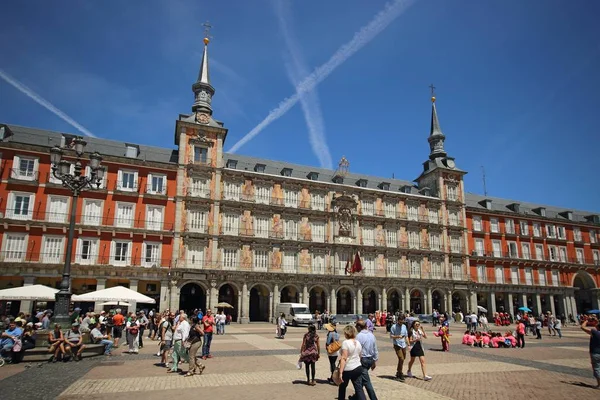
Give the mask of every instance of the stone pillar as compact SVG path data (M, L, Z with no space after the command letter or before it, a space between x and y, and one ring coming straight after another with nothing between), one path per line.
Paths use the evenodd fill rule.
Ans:
M307 305L308 307L309 303L309 294L308 289L306 285L304 285L303 290L302 296L303 298L303 303Z
M566 295L562 295L561 298L561 302L565 316L568 320L568 317L571 312L570 313L570 308L567 302L567 297Z
M357 314L357 297L358 296L354 295L352 297L352 302L353 306L351 314Z
M138 290L138 285L139 281L136 279L131 279L130 282L129 289L137 292ZM131 311L136 312L137 310L137 303L133 301L129 303L132 304L128 307L128 311Z
M354 310L353 310L355 314L362 314L363 312L363 304L362 291L359 287L359 289L357 289L357 292L354 303Z
M268 305L269 309L268 316L269 314L269 318L272 322L273 318L274 309L273 306L274 294L271 290L269 293L269 301Z
M554 295L549 295L550 310L552 314L552 315L556 316L556 313L554 301Z
M97 278L96 281L96 290L102 290L106 288L106 279L104 278ZM98 305L102 303L103 302L95 302L94 307L94 312L98 313L103 310L103 306Z
M513 299L512 293L508 293L507 296L508 305L506 311L510 314L514 316Z
M169 302L167 306L170 310L174 312L178 310L179 308L180 289L177 285L177 282L178 281L174 280L170 282L169 295Z
M271 317L274 324L275 323L276 323L278 316L277 311L277 307L279 303L280 298L280 294L278 284L274 284L273 297L273 309Z
M32 313L33 301L29 300L21 300L20 303L20 307L19 312L30 313ZM32 276L26 276L28 277L24 277L24 282L23 286L31 286L35 284L35 280L36 278Z
M536 313L539 315L541 315L543 312L541 304L541 298L539 293L535 295L536 299Z
M571 305L573 316L576 316L578 312L577 307L576 301L574 296L572 295L570 295Z
M491 313L491 315L495 315L493 314L496 313L496 303L495 292L490 292L489 297L489 313L487 314Z
M426 314L431 314L432 312L432 293L431 288L427 288L426 301L425 308L426 306L425 313Z
M470 297L470 306L471 312L476 313L478 313L477 305L477 293L473 291L470 293L469 299Z
M242 306L241 311L242 309L241 323L246 324L244 323L249 323L249 294L250 296L246 283L244 283L242 287Z
M242 291L238 291L238 305L237 303L238 310L237 323L241 323L242 306L243 300L243 296Z
M410 292L409 288L405 288L404 305L404 311L410 311Z
M524 307L528 307L527 296L526 294L521 294L521 306Z
M447 306L446 311L450 318L452 315L453 310L454 312L452 305L452 291L448 290L445 297L446 297L446 302Z
M331 289L330 303L330 307L329 312L330 310L330 315L335 315L337 312L337 300L336 291L335 289Z
M211 281L210 286L210 300L207 305L207 307L214 308L216 308L216 306L218 303L218 289L216 288L217 284L217 282L215 281ZM241 308L238 308L238 312L241 312ZM240 299L238 295L238 303ZM218 311L215 309L214 312Z
M167 307L168 309L168 285L169 285L168 281L161 281L160 284L160 309L157 305L157 311L160 312L166 310Z
M381 293L380 300L380 305L379 309L382 310L388 309L387 308L387 290L384 288L383 288Z

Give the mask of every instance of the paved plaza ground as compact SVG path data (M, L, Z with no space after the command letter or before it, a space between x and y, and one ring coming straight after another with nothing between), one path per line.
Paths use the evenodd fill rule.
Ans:
M41 363L9 365L0 368L0 396L3 400L20 399L113 399L117 397L131 399L168 399L175 394L179 398L192 398L208 391L211 398L223 400L232 399L305 399L317 396L321 399L337 399L337 387L327 384L329 369L327 357L323 355L317 364L317 385L313 387L306 385L304 371L296 369L301 340L306 328L290 328L285 340L274 339L275 328L273 324L228 325L226 335L214 337L212 347L214 358L204 361L206 368L202 376L185 377L166 373L166 369L157 365L159 359L153 355L157 349L157 342L146 341L139 355L124 354L126 347L120 347L113 357L98 357L84 360L78 363ZM438 339L430 335L425 347L429 374L434 380L427 382L422 380L420 368L416 364L412 371L417 377L401 383L394 380L396 357L383 327L376 331L381 358L371 376L379 399L452 399L461 400L518 398L565 399L600 399L600 392L592 388L595 383L591 371L588 349L589 337L577 327L563 328L564 339L546 336L540 341L527 336L526 349L480 349L459 345L465 327L454 325L451 353L443 353ZM426 331L429 335L435 330L429 326ZM325 331L320 331L320 336L324 341ZM350 384L347 395L353 392Z

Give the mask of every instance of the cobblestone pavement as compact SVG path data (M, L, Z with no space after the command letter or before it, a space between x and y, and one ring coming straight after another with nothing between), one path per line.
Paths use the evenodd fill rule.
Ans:
M228 325L227 335L213 337L212 353L215 357L202 362L207 366L202 376L184 377L177 374L167 374L165 368L158 365L157 342L146 342L139 355L124 354L125 347L120 347L111 358L99 357L75 363L5 365L0 370L1 399L5 400L30 398L45 399L113 399L116 394L132 399L164 399L176 390L184 396L195 396L208 389L211 395L222 400L243 398L250 399L280 398L291 399L304 399L315 395L321 398L337 398L337 387L326 384L330 365L324 355L317 363L317 387L306 386L304 370L296 370L300 344L306 328L290 328L284 340L274 339L274 325L266 324ZM397 360L384 329L380 327L375 333L378 339L380 359L375 370L371 372L372 381L379 399L454 399L458 400L489 399L504 399L508 396L529 396L533 393L543 399L585 399L600 398L600 392L591 387L594 383L587 351L588 337L577 328L566 328L562 339L546 336L540 341L528 336L525 349L480 349L459 345L464 329L453 327L451 353L441 352L439 340L430 335L425 347L427 373L433 377L432 381L424 382L418 361L413 368L414 378L402 383L393 380ZM325 331L320 331L321 341L325 339ZM426 327L428 333L432 333L434 328ZM182 364L183 371L187 371L187 364ZM349 386L348 395L354 391Z

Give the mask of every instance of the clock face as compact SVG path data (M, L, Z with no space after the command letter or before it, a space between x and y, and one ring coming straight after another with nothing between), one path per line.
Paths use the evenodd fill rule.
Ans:
M454 168L455 166L455 162L452 160L447 160L447 166L450 168Z
M204 113L196 113L196 121L203 124L207 124L210 120L210 118L208 114Z

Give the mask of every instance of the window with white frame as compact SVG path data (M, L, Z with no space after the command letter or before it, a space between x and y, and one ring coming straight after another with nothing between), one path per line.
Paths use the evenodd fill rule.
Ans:
M508 242L507 245L509 253L509 257L512 258L519 258L518 250L516 242Z
M83 237L77 239L76 257L76 263L86 265L92 265L97 263L98 252L99 244L99 240L96 238L87 238Z
M204 267L204 261L205 245L196 245L188 244L186 248L186 267L190 268L201 269Z
M530 244L528 243L521 243L521 246L522 258L527 259L531 259Z
M64 237L58 236L43 236L43 245L42 258L44 263L53 264L58 264L62 262L64 243Z
M15 155L13 159L13 168L11 178L15 179L24 180L30 181L37 180L39 163L39 158L20 156Z
M255 188L255 202L259 204L270 204L271 191L270 188L264 185L256 185Z
M558 286L559 284L559 272L556 270L552 270L551 272L552 282L552 286Z
M223 195L225 200L231 200L238 201L240 200L241 192L241 186L242 186L240 182L224 182L224 191Z
M576 253L577 263L582 264L584 263L584 253L583 249L578 249L580 248L576 249Z
M505 283L504 282L504 271L502 266L495 266L495 279L496 283L501 284Z
M137 191L138 179L138 172L133 170L119 170L118 173L117 189L124 191L130 191L132 192Z
M430 242L430 246L431 250L438 251L442 250L441 249L441 235L438 233L429 232L429 236Z
M537 237L541 237L541 224L536 222L534 222L533 225L533 236Z
M457 201L458 199L458 188L456 185L452 184L448 184L446 185L447 189L447 199L451 201Z
M111 264L118 266L126 266L131 264L132 242L129 240L113 240L111 243Z
M164 208L163 206L147 205L146 214L146 229L151 230L163 230L163 224Z
M255 217L254 228L255 232L254 232L256 237L264 238L268 238L269 236L269 223L270 221L268 217L259 215Z
M439 224L439 212L438 210L433 208L429 208L428 211L428 215L429 223Z
M519 284L519 272L518 267L512 267L511 270L511 283L514 284Z
M325 243L325 222L321 221L316 221L312 222L312 237L313 241L321 243Z
M487 282L486 272L486 268L485 265L479 265L478 264L477 269L478 282L484 283Z
M442 268L443 262L439 260L433 260L431 263L431 274L433 279L441 279L442 277Z
M478 231L476 232L482 231L482 217L480 216L474 216L472 217L473 227L473 231Z
M552 238L556 238L556 228L554 225L550 224L546 224L546 233L547 237Z
M594 230L589 230L590 242L590 243L595 244L597 241L596 235L596 231Z
M397 232L396 228L388 228L386 232L386 245L389 247L393 247L393 248L397 247Z
M456 210L450 210L448 211L449 221L449 225L456 226L460 225L459 224L459 218L458 211Z
M452 235L450 237L451 251L454 253L461 253L462 251L462 240L460 236Z
M491 217L490 220L490 231L493 233L499 233L499 223L498 218Z
M142 261L142 266L147 267L161 267L161 243L155 242L144 242L142 250L143 254Z
M284 204L286 207L290 207L294 208L298 207L298 191L297 191L293 189L285 189L284 192Z
M363 243L364 245L373 246L374 244L374 231L373 227L369 226L363 226L362 229L362 237Z
M515 234L515 227L514 220L512 219L505 219L505 225L506 233L511 234Z
M364 272L366 276L375 276L375 260L374 256L370 255L365 255L364 258Z
M267 272L269 264L269 251L267 250L254 250L253 267L253 271Z
M408 230L408 242L409 248L414 249L418 249L420 246L420 237L419 232L418 232L414 230Z
M419 220L418 219L418 208L416 205L412 204L408 204L407 207L407 216L408 220L415 221Z
M502 257L502 253L501 242L500 240L493 240L492 242L493 256L497 258Z
M283 260L283 272L288 273L296 273L297 269L297 257L295 252L289 251L284 251Z
M370 216L374 215L374 203L372 199L364 199L366 200L362 200L362 215Z
M188 231L193 232L206 233L207 221L208 216L208 212L204 210L189 210L188 213L187 227L186 227Z
M319 274L321 275L325 274L325 256L326 255L317 253L312 255L312 269L314 274Z
M107 175L108 177L107 168L105 167L101 167L102 170L103 168L104 173L102 181L101 181L99 186L94 183L93 186L94 189L106 189L107 187ZM91 169L88 165L85 168L85 176L89 178L91 177Z
M194 146L194 162L204 164L208 163L208 149L205 147L198 146Z
M23 233L4 233L3 240L2 259L7 262L19 262L24 261L27 248L28 238L27 234Z
M525 271L525 284L528 285L533 285L533 270L530 268L526 268Z
M459 262L453 262L452 265L452 278L455 280L462 280L463 276L463 271L462 264Z
M285 221L284 238L287 240L297 240L298 234L298 223L296 220L292 219L286 219Z
M133 203L117 202L116 206L115 225L117 227L129 228L133 227L134 216L135 204Z
M148 174L146 191L150 194L160 194L162 195L166 194L166 185L167 179L166 175L162 174L156 174Z
M102 200L88 199L84 199L83 204L83 224L93 226L100 226L102 223L102 210L103 202Z
M529 234L529 226L527 222L528 221L521 221L519 222L520 228L520 234L526 236L530 235Z
M384 202L384 214L386 218L395 218L396 216L396 203Z
M324 211L325 209L325 195L320 193L312 193L311 196L311 205L312 209L320 211Z
M559 239L566 239L566 230L564 226L557 226L557 235Z
M388 258L387 263L387 276L391 277L395 277L399 276L399 271L400 273L398 259L396 258Z
M206 198L210 197L209 179L205 178L192 178L191 181L189 195L196 197Z
M546 278L546 270L542 268L540 269L538 269L538 284L541 286L545 286L547 285Z
M541 244L536 244L535 247L536 256L536 260L543 260L544 258L544 254L543 245Z
M548 246L549 255L550 261L557 261L559 260L558 249L556 246Z
M600 265L600 252L597 250L593 250L593 261L594 265Z
M415 259L410 259L409 261L409 265L410 277L413 278L420 278L421 276L421 260Z
M566 262L567 260L567 252L566 247L560 247L559 250L559 260L562 262Z
M238 249L229 248L225 248L222 250L223 270L236 270L238 265Z
M31 193L11 192L8 197L8 204L6 213L8 218L22 220L29 220L33 218L33 211L34 205L35 195Z
M68 197L52 195L48 196L47 209L47 221L57 223L65 223L67 219L68 209Z
M582 237L581 230L579 227L575 227L573 228L574 240L577 241L582 241Z
M482 239L475 239L475 251L477 256L484 256L485 252L484 247L484 240Z
M239 222L240 218L239 214L231 213L225 213L223 217L223 223L222 227L223 229L223 233L229 235L238 235L239 227Z

